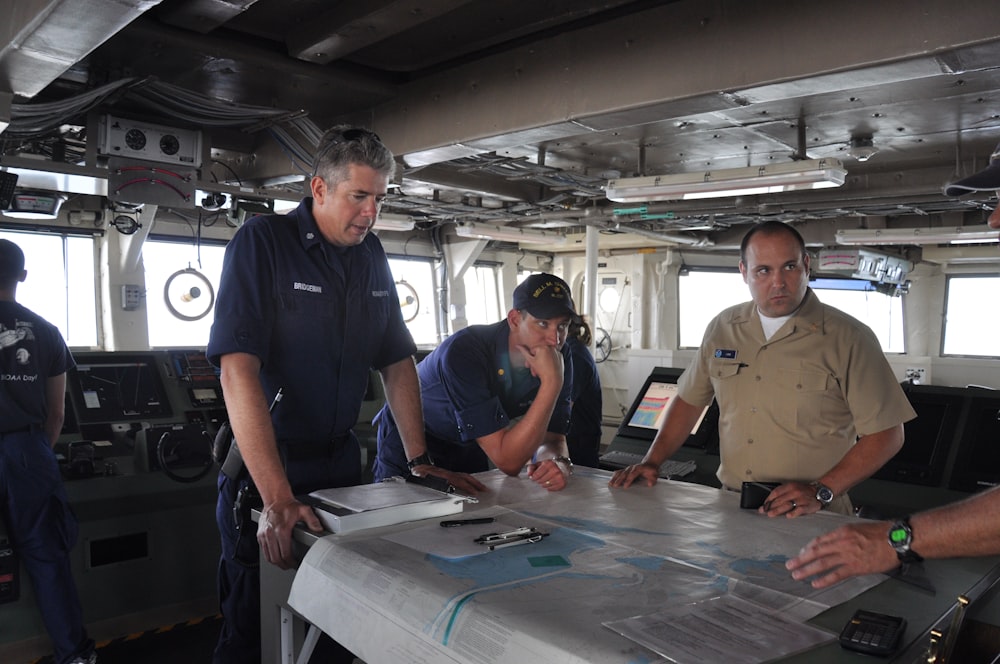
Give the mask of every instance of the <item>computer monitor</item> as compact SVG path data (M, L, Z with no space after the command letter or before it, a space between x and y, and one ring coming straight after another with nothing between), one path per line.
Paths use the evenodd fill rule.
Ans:
M618 430L617 435L652 441L663 421L670 400L676 396L678 391L677 382L684 369L656 367L647 378L637 395ZM717 419L717 409L705 407L684 445L704 447L714 430Z
M970 394L967 413L964 424L957 440L958 447L952 472L949 483L949 488L961 491L974 492L1000 484L1000 392L970 388Z
M904 391L917 414L916 418L904 424L905 438L902 449L872 476L877 479L927 486L941 486L948 454L959 427L967 393L966 389L938 386L904 385Z
M77 419L80 424L123 422L153 418L170 418L173 414L158 367L152 354L128 354L108 353L89 356L79 354L76 358L77 365L67 376L68 389L72 399Z

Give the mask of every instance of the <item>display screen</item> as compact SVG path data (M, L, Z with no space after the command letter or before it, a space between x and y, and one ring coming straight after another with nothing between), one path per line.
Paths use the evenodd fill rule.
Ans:
M678 393L677 381L684 371L680 368L656 367L647 378L630 407L617 433L616 438L621 437L643 441L652 441L663 422L670 402ZM693 447L706 447L712 439L717 440L717 427L718 411L713 402L713 406L705 407L684 444Z
M68 374L68 384L79 423L120 422L138 419L169 417L173 414L157 367L152 355L126 355L117 353L90 357L77 357L77 367Z
M911 386L906 389L907 397L917 414L916 418L904 424L904 444L901 450L872 476L879 479L929 486L940 486L948 453L958 428L966 393L963 388L952 388Z
M678 387L676 383L650 382L645 391L641 396L628 422L628 426L648 429L659 430L667 411L667 406L672 398L678 394ZM702 412L691 432L692 435L696 434L708 410L707 406Z
M958 451L949 487L953 489L965 491L977 491L994 486L1000 485L1000 395L991 392L989 396L973 396L969 401L967 416L958 441Z

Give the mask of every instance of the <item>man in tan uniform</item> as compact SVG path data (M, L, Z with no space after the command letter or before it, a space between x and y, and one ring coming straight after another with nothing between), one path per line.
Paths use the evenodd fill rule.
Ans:
M995 555L1000 554L1000 487L995 487L969 498L892 521L862 521L845 525L811 540L796 557L785 563L795 580L809 580L813 588L825 588L851 576L887 572L903 564L929 559ZM997 144L987 167L974 174L950 184L945 188L945 195L955 197L969 192L1000 191L1000 144ZM986 221L991 228L1000 229L1000 205L997 205Z
M897 453L903 444L903 423L916 417L884 356L877 339L868 327L833 307L822 304L808 287L809 259L802 236L789 225L772 221L757 225L742 239L740 269L754 301L724 310L708 325L698 356L679 381L679 395L670 402L664 423L641 463L616 472L609 485L626 488L641 477L650 485L656 482L659 466L681 446L703 409L715 396L720 407L720 482L729 489L739 490L743 481L780 482L760 510L770 516L799 516L827 508L844 514L853 511L846 491L872 474Z

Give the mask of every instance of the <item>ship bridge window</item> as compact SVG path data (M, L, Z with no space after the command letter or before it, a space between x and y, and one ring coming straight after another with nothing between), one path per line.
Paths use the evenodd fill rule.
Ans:
M436 313L436 293L432 261L425 259L404 258L391 256L388 261L396 286L403 318L416 344L422 347L434 346L438 341Z
M727 270L705 270L687 269L680 274L678 285L678 300L679 344L680 348L696 348L700 346L708 323L725 308L750 300L749 291L739 271Z
M465 272L463 276L466 294L466 318L469 325L495 323L504 318L508 310L506 306L502 307L500 301L501 291L499 277L499 265L485 264L476 264Z
M16 243L25 254L25 267L28 272L28 279L17 287L17 298L19 303L45 318L57 327L69 346L76 348L92 348L98 346L97 310L98 304L95 288L95 241L93 235L0 231L0 237Z
M713 317L727 307L751 300L749 291L740 273L734 270L689 269L682 270L678 280L679 332L679 344L681 348L696 348L700 346L705 329ZM885 353L905 353L902 298L880 293L867 281L846 279L810 279L810 285L821 301L837 308L867 324L877 336Z
M994 294L1000 289L1000 275L952 275L947 278L946 287L942 355L986 357L1000 357L1000 337L995 333L1000 326L1000 309L993 305Z
M223 244L193 244L190 240L181 242L149 238L143 245L143 261L146 295L144 303L147 316L149 345L153 348L202 347L207 345L214 316L213 300L218 291L225 248Z

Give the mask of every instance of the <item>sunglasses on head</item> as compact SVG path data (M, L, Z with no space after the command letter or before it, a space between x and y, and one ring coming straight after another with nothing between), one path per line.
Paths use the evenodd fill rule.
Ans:
M350 142L360 140L367 136L373 137L377 141L381 142L380 137L375 133L367 129L361 128L353 128L341 132L342 142Z
M367 129L361 128L351 128L341 132L339 137L328 139L322 149L318 152L314 158L314 163L318 164L321 159L326 156L334 145L359 141L367 137L373 137L376 141L381 142L380 137L375 133Z

